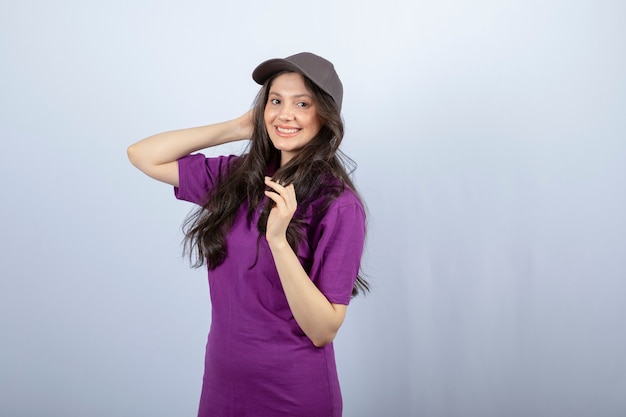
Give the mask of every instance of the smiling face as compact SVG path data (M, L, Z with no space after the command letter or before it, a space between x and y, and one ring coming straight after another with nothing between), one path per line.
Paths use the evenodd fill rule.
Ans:
M272 82L264 112L265 125L270 138L275 148L281 151L281 166L290 160L317 135L322 126L322 122L318 114L313 94L306 86L302 75L298 73L284 73L275 78Z

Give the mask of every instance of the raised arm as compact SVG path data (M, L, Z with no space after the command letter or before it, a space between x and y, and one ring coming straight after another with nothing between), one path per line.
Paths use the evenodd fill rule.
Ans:
M178 167L178 159L191 153L202 149L226 143L250 138L253 125L251 111L249 111L238 118L223 122L205 126L165 132L148 137L130 146L127 151L129 159L132 164L147 175L155 179L175 186L179 186Z

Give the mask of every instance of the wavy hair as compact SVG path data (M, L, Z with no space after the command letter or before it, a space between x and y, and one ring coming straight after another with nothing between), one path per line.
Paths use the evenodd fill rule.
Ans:
M227 256L228 252L225 236L232 226L237 212L244 202L248 202L247 221L251 222L254 213L264 199L265 184L264 179L270 168L277 168L272 179L283 184L294 184L298 208L287 229L287 240L296 254L299 241L303 238L303 228L306 223L303 216L309 204L320 197L324 200L323 208L327 208L332 200L341 194L347 186L359 197L350 175L356 167L355 163L338 149L344 135L344 126L337 106L333 99L305 76L303 78L306 86L312 93L322 127L316 136L288 162L280 167L280 151L273 146L264 123L264 112L273 80L287 71L276 74L265 82L255 99L253 107L254 126L247 151L229 167L225 175L219 178L216 185L206 198L206 203L188 216L183 225L183 252L189 256L192 267L207 266L211 270L222 264ZM263 206L257 226L260 237L265 235L268 216L275 203L271 202ZM359 272L351 296L369 291L369 284Z

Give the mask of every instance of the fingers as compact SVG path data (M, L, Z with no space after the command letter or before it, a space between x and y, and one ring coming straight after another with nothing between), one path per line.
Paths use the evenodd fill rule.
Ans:
M265 176L265 184L279 194L285 197L291 195L295 196L295 189L293 184L286 185L282 185L278 182L274 181L269 177Z
M266 235L267 242L286 242L286 232L295 212L297 208L297 204L295 190L293 183L285 186L265 176L265 183L267 187L264 194L276 204L271 209L267 220Z
M292 183L286 186L282 185L278 182L274 181L269 177L265 177L265 184L272 190L266 190L265 193L267 196L278 204L284 204L289 207L295 207L297 204L295 189Z

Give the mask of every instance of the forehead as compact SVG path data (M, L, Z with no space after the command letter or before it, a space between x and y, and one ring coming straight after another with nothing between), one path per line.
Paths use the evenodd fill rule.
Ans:
M272 82L270 89L270 94L279 94L284 96L293 95L313 95L311 91L307 87L305 83L304 78L301 74L293 72L284 73L276 77Z

